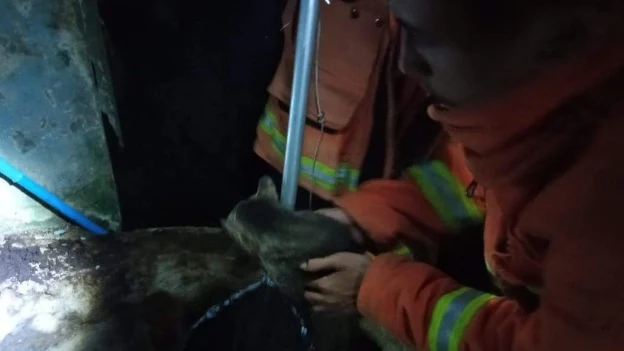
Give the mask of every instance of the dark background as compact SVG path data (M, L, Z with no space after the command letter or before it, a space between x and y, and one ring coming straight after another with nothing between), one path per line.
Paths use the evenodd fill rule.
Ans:
M254 192L259 176L270 170L254 156L252 147L257 123L264 108L267 96L266 90L277 67L282 47L281 16L284 0L99 0L101 17L104 23L124 143L123 150L110 143L114 169L121 203L124 229L176 226L214 226L239 201ZM440 268L462 283L487 291L492 289L488 275L483 266L482 227L470 230L458 239L441 245ZM307 203L306 195L300 192L298 202Z
M122 210L124 229L194 225L219 225L219 221L237 202L253 193L260 175L268 173L277 179L278 173L258 160L252 149L256 127L267 98L266 90L277 67L282 49L281 16L284 0L100 0L102 17L108 34L113 72L125 145L123 150L111 149ZM440 246L440 268L463 283L485 290L491 290L489 277L483 266L482 227L478 226ZM298 199L301 209L307 205L307 193L299 188ZM419 134L412 141L426 137Z
M282 0L100 0L100 13L104 23L125 148L111 150L122 209L124 229L185 225L214 225L237 202L255 190L258 171L252 148L256 126L267 98L266 89L276 69L282 47L281 20Z

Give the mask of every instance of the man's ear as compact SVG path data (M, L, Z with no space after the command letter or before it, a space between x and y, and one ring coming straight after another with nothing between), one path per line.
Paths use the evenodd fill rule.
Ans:
M275 200L279 199L277 191L276 186L273 181L269 176L262 176L259 181L256 196L260 198L270 199Z

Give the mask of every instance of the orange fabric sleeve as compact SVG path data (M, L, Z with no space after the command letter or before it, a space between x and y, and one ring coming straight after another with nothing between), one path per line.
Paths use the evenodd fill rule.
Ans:
M406 172L401 179L393 180L374 180L364 183L357 191L344 195L336 200L335 204L347 213L377 246L380 251L392 249L401 244L435 245L441 235L445 235L449 232L440 217L413 178ZM433 159L442 161L457 179L462 186L467 187L472 180L472 176L466 167L462 149L459 145L451 143L444 143L434 152Z
M365 183L355 192L345 195L335 201L336 205L346 212L353 220L366 234L367 238L372 240L380 251L384 251L392 249L403 243L409 244L415 241L421 244L434 244L437 237L445 232L443 224L416 184L406 178L401 180L376 180Z
M440 297L449 292L459 288L459 285L449 278L445 274L426 264L414 261L402 256L393 254L382 254L373 260L361 285L358 296L357 305L359 312L364 316L372 319L382 325L395 336L422 349L426 342L429 324L435 303Z
M414 345L419 349L442 351L455 350L479 350L490 351L507 350L511 351L530 350L538 351L532 344L529 348L518 347L518 336L530 337L534 331L536 318L525 313L515 301L500 297L492 297L486 301L469 321L463 333L459 333L457 348L451 347L439 349L437 341L431 342L432 326L436 305L445 295L460 290L461 286L443 273L428 265L416 262L394 254L385 254L378 257L373 261L361 286L358 298L358 308L361 313L383 325L392 333L399 338Z
M547 351L622 350L624 343L624 284L622 279L624 242L620 217L622 196L620 182L624 175L624 169L607 150L620 141L615 131L610 137L598 138L601 148L582 159L566 173L551 183L523 210L513 233L514 237L539 236L548 243L545 254L539 257L539 274L542 280L539 305L534 311L526 311L513 299L498 297L485 300L465 318L463 328L455 335L456 347L444 350L463 351L475 350L490 351ZM373 260L361 285L358 298L358 307L361 313L381 323L397 336L416 345L419 349L443 351L431 345L431 329L434 324L436 308L447 295L464 288L433 267L390 254L383 254ZM498 231L495 215L489 217L485 227ZM526 264L528 257L522 257L522 250L514 249L514 256ZM497 212L490 200L491 214ZM595 168L607 171L596 175ZM570 193L575 194L570 202Z
M618 233L607 240L598 239L586 234L587 240L563 241L556 243L545 263L544 271L545 283L539 307L532 313L527 312L513 299L493 296L473 311L465 321L464 328L456 332L455 348L444 348L432 346L432 329L436 307L444 297L460 289L466 289L433 267L393 254L380 255L372 262L362 283L357 302L360 313L378 322L399 338L416 346L418 350L453 351L481 350L486 351L549 351L620 350L624 344L624 287L622 283L621 274L623 267L621 253L624 249L624 238Z

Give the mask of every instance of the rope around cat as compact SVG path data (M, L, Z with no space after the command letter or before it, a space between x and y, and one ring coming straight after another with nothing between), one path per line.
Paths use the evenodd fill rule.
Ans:
M222 302L214 305L207 309L207 310L191 328L189 334L199 326L206 321L213 319L218 316L221 311L235 302L244 296L258 289L263 286L273 288L277 286L267 275L263 275L261 279L242 288L235 292ZM305 321L295 306L291 306L291 311L300 323L300 334L303 340L309 342L308 351L314 351L315 348L311 340L309 340L309 330Z

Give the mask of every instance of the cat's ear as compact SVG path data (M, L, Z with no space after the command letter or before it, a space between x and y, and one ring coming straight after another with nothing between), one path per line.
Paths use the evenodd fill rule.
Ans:
M278 200L278 195L276 186L272 179L268 176L262 176L259 181L256 196L260 198L270 199L274 200Z

